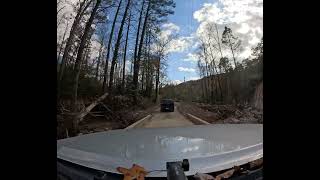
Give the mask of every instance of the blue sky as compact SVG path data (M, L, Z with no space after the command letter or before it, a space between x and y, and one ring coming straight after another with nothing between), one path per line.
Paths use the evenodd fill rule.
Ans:
M251 56L251 48L257 45L263 36L263 0L175 0L176 6L174 14L168 16L168 22L162 26L162 30L168 34L179 34L170 44L167 59L167 78L172 82L178 83L183 82L185 76L186 81L199 78L197 66L196 46L198 42L197 38L206 36L205 30L206 24L215 23L217 25L220 35L226 25L232 29L234 35L240 38L241 42L241 50L237 56L237 60L240 61ZM68 18L62 18L65 14L68 17L74 17L75 13L72 8L71 4L75 4L76 0L66 0L73 2L70 4L61 4L60 6L67 6L58 14L57 19L64 19L57 29L57 42L61 43L64 32L69 32L72 25L66 26L66 20L69 19L71 24L72 19ZM135 41L136 31L131 29L129 36L129 41L134 41L127 46L129 51L127 54L132 57ZM100 44L97 40L92 40L91 58L94 59L98 54ZM106 31L109 32L114 15L112 11L109 15L111 21L106 26L108 27ZM231 57L228 49L224 52L224 56ZM127 71L130 71L130 63L127 63ZM117 33L119 27L117 25L114 33ZM97 39L95 34L92 39ZM104 41L109 41L106 37ZM66 33L66 37L70 36ZM107 36L109 34L105 32ZM115 34L113 37L117 37Z
M234 34L242 40L242 44L243 50L239 53L240 60L248 57L251 53L251 48L259 42L263 35L262 6L262 0L186 0L175 0L176 6L174 15L170 15L167 22L178 27L178 39L189 38L191 40L183 45L189 44L182 50L173 50L169 54L167 60L168 67L167 70L167 75L169 80L177 83L183 82L184 78L187 80L199 78L197 67L197 61L194 57L192 62L192 60L187 61L188 54L191 55L195 55L195 47L192 46L197 43L196 37L199 32L205 23L210 22L217 23L222 33L222 29L226 24L233 30Z
M169 17L169 21L180 27L179 36L189 36L196 31L199 24L193 17L193 12L200 9L204 2L208 2L211 0L175 0L176 4L175 13ZM168 59L168 67L167 71L169 80L178 80L183 81L184 77L188 80L199 76L197 70L196 69L197 64L195 62L191 62L183 61L187 56L190 51L187 50L182 52L174 52L169 54ZM196 70L196 71L192 72L179 71L179 67L191 68Z

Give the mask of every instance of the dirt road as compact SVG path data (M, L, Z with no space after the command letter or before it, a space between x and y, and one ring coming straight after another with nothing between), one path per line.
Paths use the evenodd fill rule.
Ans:
M142 127L145 128L167 127L171 127L186 126L192 125L194 124L190 121L180 113L177 109L177 108L179 105L180 104L175 102L175 111L173 112L160 112L160 107L155 110L152 114L152 118L143 123Z

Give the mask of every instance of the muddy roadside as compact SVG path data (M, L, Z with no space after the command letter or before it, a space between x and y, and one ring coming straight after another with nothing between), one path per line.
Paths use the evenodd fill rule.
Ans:
M181 113L185 115L189 113L199 118L212 124L243 124L248 123L252 124L263 123L263 111L255 109L249 106L222 105L213 105L202 103L191 103L181 102L179 107L178 108L178 109Z

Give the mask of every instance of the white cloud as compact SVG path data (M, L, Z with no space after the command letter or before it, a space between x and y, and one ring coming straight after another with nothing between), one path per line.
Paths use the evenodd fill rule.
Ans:
M223 25L225 17L225 14L223 14L222 9L219 8L217 3L212 4L210 3L205 3L201 9L197 11L195 11L193 15L194 19L195 19L199 22L206 21L208 20L212 22L222 23Z
M162 28L165 29L178 32L180 31L180 27L176 25L173 23L169 22L169 23L164 24L163 23Z
M226 25L231 28L233 32L242 42L242 50L237 57L246 58L251 55L251 48L257 45L260 41L263 35L263 0L219 0L213 3L206 3L198 10L194 12L193 16L200 24L197 29L196 33L197 37L204 37L206 30L206 26L211 23L216 23L221 37L221 35Z
M180 37L176 39L174 39L169 43L168 52L182 52L186 50L192 45L193 39L192 37Z
M239 57L242 59L244 59L250 56L252 52L251 53L251 49L248 47L244 49L238 56Z
M191 77L187 78L187 81L193 80L197 80L201 78L198 76L194 76L196 77Z
M201 44L197 41L194 41L194 42L191 48L194 50L198 48L200 45Z
M194 40L194 35L188 36L181 36L177 37L177 36L180 31L180 27L175 24L171 22L164 24L161 27L160 39L161 39L165 42L171 36L175 37L176 38L172 39L168 45L168 48L167 53L178 52L183 52L190 48L193 44Z
M196 69L192 68L178 67L178 70L182 72L195 72L195 70Z
M183 81L181 80L172 80L168 82L170 83L168 84L177 85L183 83ZM197 76L193 77L188 77L184 80L188 81L197 80L201 78Z
M192 41L192 37L177 37L178 34L181 28L173 23L169 22L170 23L163 24L161 27L161 31L159 35L158 34L160 41L165 42L170 38L173 38L169 43L166 48L166 53L178 52L182 52L189 48L191 45ZM157 47L154 43L153 45L151 45L153 50L157 49Z
M242 23L241 26L237 31L238 32L242 34L243 34L247 33L250 29L249 25L246 23Z
M254 45L259 43L260 41L260 39L255 36L252 36L251 40L248 42L249 44Z
M182 60L184 61L197 62L198 60L198 56L197 55L192 53L188 53L186 58Z
M168 22L170 23L163 24L161 27L160 38L161 39L164 41L165 41L171 36L176 34L180 31L180 27L174 24L175 23Z
M172 79L171 84L176 85L181 84L183 82L179 80L173 80Z

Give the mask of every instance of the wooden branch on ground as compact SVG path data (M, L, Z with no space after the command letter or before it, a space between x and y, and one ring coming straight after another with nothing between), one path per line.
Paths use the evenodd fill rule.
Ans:
M95 118L96 116L93 114L89 112L88 114L91 116Z
M66 112L70 112L70 110L66 109L65 109L64 105L60 100L60 104L59 102L60 106L61 111L62 109L62 113L68 111Z
M62 107L62 110L67 112L71 112L71 111Z
M97 105L103 100L107 97L108 93L106 93L104 94L94 101L87 107L79 113L76 117L76 118L78 122L82 121L85 116Z
M93 112L89 112L92 114L100 114L105 112L102 111L97 111Z
M91 112L87 113L93 117L103 117L105 116L100 114L99 116L99 114L89 113Z
M104 103L100 102L100 103L108 112L113 113Z

